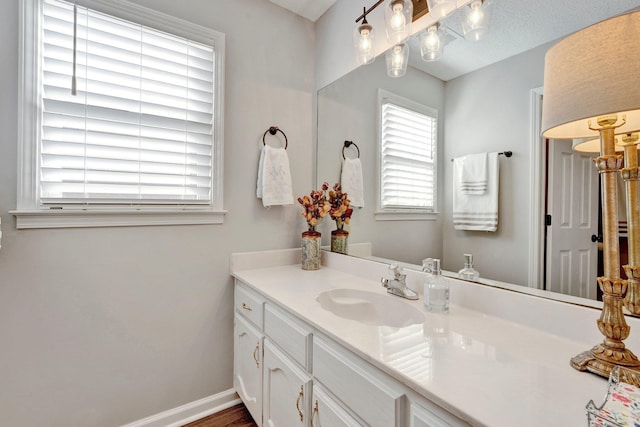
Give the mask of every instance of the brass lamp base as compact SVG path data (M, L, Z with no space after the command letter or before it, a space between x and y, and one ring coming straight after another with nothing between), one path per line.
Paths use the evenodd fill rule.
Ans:
M640 361L636 355L625 347L623 340L628 337L630 329L625 320L622 308L623 298L627 291L627 281L619 278L611 279L599 276L598 283L603 293L603 308L600 318L597 322L599 330L605 337L602 343L595 346L590 350L579 354L570 360L571 366L580 371L587 371L608 378L616 365L638 374L634 378L640 378Z
M616 128L625 124L626 120L623 115L622 124L617 124L618 120L616 115L598 117L599 128L594 128L589 124L590 129L600 131L601 155L593 160L600 174L601 186L604 277L598 277L598 284L603 293L603 309L597 322L598 328L605 338L603 342L571 359L571 366L580 371L587 371L608 378L615 366L623 367L640 377L640 362L637 356L625 347L624 340L629 336L630 327L626 322L623 310L623 302L628 290L628 281L620 278L619 241L617 206L617 184L616 175L622 166L623 156L616 154L614 132ZM635 284L632 276L631 284Z
M585 371L590 372L608 379L614 366L620 366L635 374L628 378L621 378L624 382L638 386L640 386L640 362L633 353L626 349L619 353L611 354L613 360L619 358L636 362L629 365L618 360L612 361L599 358L597 354L602 355L607 352L603 345L598 345L592 349L579 354L571 359L570 363L572 367L580 371Z

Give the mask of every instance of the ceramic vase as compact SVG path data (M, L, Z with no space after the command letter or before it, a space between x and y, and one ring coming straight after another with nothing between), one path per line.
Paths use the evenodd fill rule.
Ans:
M347 247L349 232L343 229L336 229L331 232L331 251L336 253L347 254Z
M316 270L320 269L320 257L321 237L321 233L316 231L306 231L302 233L302 270Z

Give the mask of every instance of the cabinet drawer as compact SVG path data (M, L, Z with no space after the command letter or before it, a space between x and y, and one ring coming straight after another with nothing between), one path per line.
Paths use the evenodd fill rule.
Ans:
M318 384L313 384L313 390L311 424L314 427L362 427L362 423L358 421L350 415L321 388Z
M336 396L347 407L372 427L385 427L394 426L398 427L402 425L404 403L405 397L401 388L385 378L361 360L343 350L339 350L316 338L313 343L314 377Z
M432 402L417 395L410 390L407 394L409 402L409 414L408 427L470 427L470 425Z
M249 320L261 330L263 326L263 308L265 301L263 297L248 288L240 282L236 281L234 300L235 308L236 311Z
M451 425L447 423L435 415L423 408L419 406L411 404L410 413L410 427L451 427Z
M266 304L265 309L264 330L266 335L289 355L294 360L308 371L311 371L311 351L312 333L300 322L271 304Z

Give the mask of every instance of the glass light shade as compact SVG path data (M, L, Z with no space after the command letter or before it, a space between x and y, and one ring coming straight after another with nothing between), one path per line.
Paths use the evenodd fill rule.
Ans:
M428 28L420 34L420 48L422 59L428 62L439 60L443 55L445 38L445 33L443 29L440 25L436 24Z
M462 21L462 28L465 39L469 41L478 41L487 33L489 29L491 9L491 1L487 0L472 0L469 4L465 11L465 15Z
M394 78L404 76L406 72L409 53L409 47L405 44L399 44L392 47L385 53L388 76Z
M375 58L374 41L375 33L372 26L365 21L364 23L356 28L353 33L353 38L355 49L356 60L359 65L369 64L373 62Z
M428 10L429 15L433 16L437 21L447 16L456 9L457 5L457 0L427 0Z
M633 57L640 49L640 12L633 12L615 17L590 26L567 37L556 44L546 53L544 76L544 98L541 127L545 137L562 139L594 137L599 136L599 131L589 129L590 120L593 127L597 127L597 118L616 113L621 124L622 115L626 115L626 124L616 129L616 133L626 133L640 128L640 67L636 66Z
M385 8L385 16L386 32L388 41L393 44L397 44L405 42L410 36L413 9L412 2L409 0L390 0L388 4Z

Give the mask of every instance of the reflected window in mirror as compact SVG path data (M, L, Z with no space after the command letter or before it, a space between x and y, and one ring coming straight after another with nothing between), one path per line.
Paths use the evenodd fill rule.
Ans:
M379 104L379 178L377 219L407 219L406 215L418 215L411 219L432 219L436 209L436 183L437 119L438 111L432 108L380 89L378 98Z

